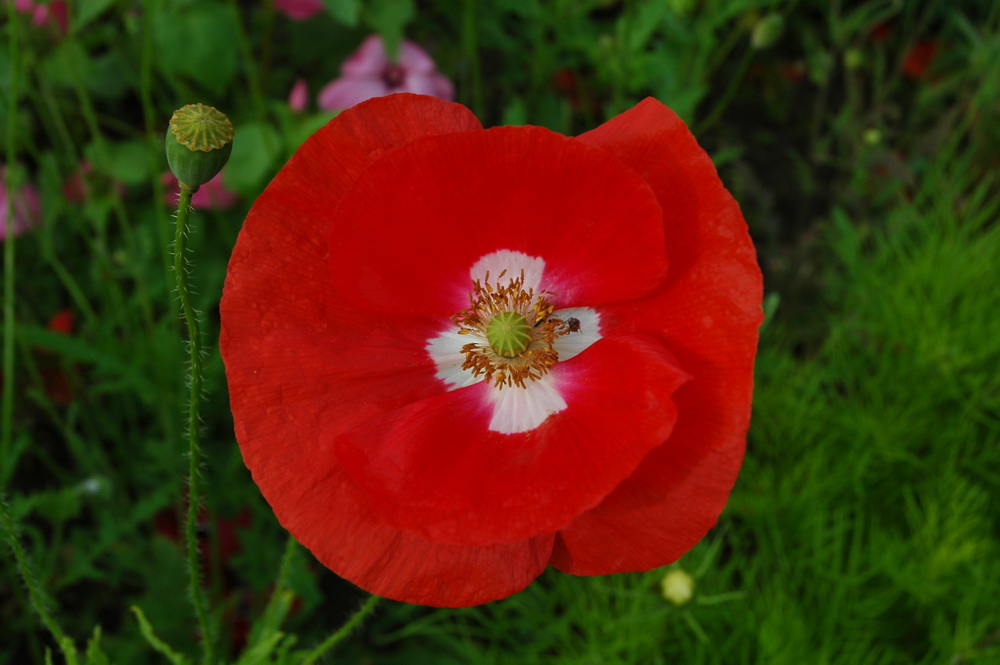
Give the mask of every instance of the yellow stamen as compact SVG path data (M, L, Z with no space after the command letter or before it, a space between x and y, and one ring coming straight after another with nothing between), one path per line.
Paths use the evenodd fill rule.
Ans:
M462 367L492 383L499 389L511 386L525 388L528 382L542 378L559 359L553 343L560 336L571 332L571 327L561 320L551 316L555 308L547 297L556 295L546 291L536 294L533 288L524 289L524 272L503 284L499 282L507 275L506 269L499 274L496 283L491 283L488 271L482 281L475 279L470 297L470 306L451 318L459 328L459 334L472 336L475 340L461 347L466 357Z

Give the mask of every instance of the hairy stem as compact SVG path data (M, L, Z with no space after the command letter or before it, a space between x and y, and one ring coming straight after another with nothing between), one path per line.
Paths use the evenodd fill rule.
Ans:
M373 594L353 616L316 648L302 661L300 665L311 665L341 642L345 637L373 612L382 598Z
M18 48L17 19L13 4L8 2L7 15L9 30L9 60L11 64L6 114L5 151L5 162L8 166L2 175L6 181L0 185L5 188L4 233L3 329L2 344L2 404L0 408L0 479L8 478L6 464L14 465L11 453L13 426L14 373L14 339L15 327L14 306L15 260L14 215L15 211L13 181L10 167L14 164L16 155L17 119Z
M31 564L18 536L15 524L4 497L0 494L0 521L5 537L14 557L15 565L28 593L31 606L39 616L42 622L56 641L68 665L78 665L78 653L72 640L67 636L48 609L44 592L34 574Z
M189 402L187 426L189 469L188 490L188 507L186 525L186 548L189 577L189 591L201 633L203 652L203 662L207 665L213 662L213 651L214 641L208 617L207 602L201 583L197 526L201 498L199 468L201 457L199 437L200 427L200 407L203 375L201 337L197 311L193 308L191 292L189 287L185 249L188 232L188 220L191 207L191 198L196 189L181 184L176 223L173 269L183 317L187 327L190 365L189 388Z

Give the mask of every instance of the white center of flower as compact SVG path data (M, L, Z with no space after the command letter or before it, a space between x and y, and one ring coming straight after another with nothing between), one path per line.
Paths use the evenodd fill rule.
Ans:
M427 342L427 349L438 368L437 375L451 390L486 381L490 386L488 398L493 413L489 429L503 433L518 433L536 428L552 414L567 407L559 389L559 377L549 372L554 366L575 356L600 338L599 316L593 309L582 307L557 310L554 305L559 296L541 288L545 264L544 259L509 250L501 250L481 257L470 270L472 285L468 307L455 315L449 327Z

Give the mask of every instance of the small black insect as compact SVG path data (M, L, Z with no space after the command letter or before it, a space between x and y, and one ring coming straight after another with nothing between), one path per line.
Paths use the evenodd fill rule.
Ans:
M566 320L566 325L569 332L580 332L581 328L579 318L571 317Z

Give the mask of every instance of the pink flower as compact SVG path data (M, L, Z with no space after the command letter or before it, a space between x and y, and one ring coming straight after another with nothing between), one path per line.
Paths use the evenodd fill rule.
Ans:
M123 183L115 181L107 181L102 179L94 173L93 165L86 159L81 161L78 167L63 184L63 195L66 200L72 203L80 203L88 201L96 193L110 193L120 198L125 195L125 187Z
M288 103L290 108L293 112L302 112L306 107L308 103L308 88L305 79L298 79L289 93Z
M23 185L14 189L12 197L11 209L13 214L12 221L7 219L8 194L4 177L4 168L0 166L0 241L6 240L9 220L11 225L11 232L16 236L23 234L39 224L41 220L40 198L35 188L30 185Z
M438 72L434 62L424 49L412 42L405 40L400 44L398 63L389 59L380 36L373 35L368 37L341 67L342 76L326 85L319 94L318 103L323 110L345 109L368 99L398 92L408 92L432 96L451 101L454 96L453 84L446 77Z
M287 15L290 19L298 21L306 20L324 10L324 5L322 0L275 0L275 8L279 11Z
M224 210L232 207L239 201L239 195L224 186L221 172L202 186L192 195L192 206L196 209L207 209ZM161 181L167 189L165 200L168 206L175 206L178 200L179 188L177 178L168 171L161 176Z
M15 10L21 13L31 15L33 24L40 27L50 25L57 27L60 35L66 34L68 30L68 7L65 0L54 0L48 3L35 2L31 0L15 0L14 4Z

